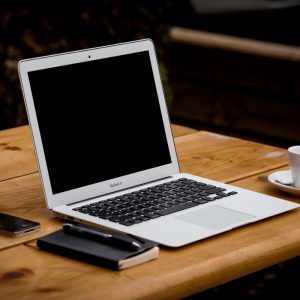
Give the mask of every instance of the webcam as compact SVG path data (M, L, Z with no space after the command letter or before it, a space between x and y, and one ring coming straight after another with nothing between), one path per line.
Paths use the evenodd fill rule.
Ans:
M89 54L88 56L89 60L91 57Z

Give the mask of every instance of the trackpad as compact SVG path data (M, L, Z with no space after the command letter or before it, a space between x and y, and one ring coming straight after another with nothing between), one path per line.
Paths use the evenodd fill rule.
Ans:
M193 212L182 215L176 218L193 224L198 225L212 229L217 230L221 229L225 227L244 222L256 217L255 216L237 211L219 206L215 205L209 207L203 208Z

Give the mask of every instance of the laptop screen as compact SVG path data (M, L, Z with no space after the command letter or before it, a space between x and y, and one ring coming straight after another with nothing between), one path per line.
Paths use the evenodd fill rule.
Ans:
M45 154L52 191L55 194L96 183L171 163L171 159L167 142L149 55L148 51L96 60L29 72L28 74Z

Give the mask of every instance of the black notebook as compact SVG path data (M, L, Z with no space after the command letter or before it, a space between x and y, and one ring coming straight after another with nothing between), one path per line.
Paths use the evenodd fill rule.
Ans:
M60 230L40 238L37 241L37 246L42 249L51 252L76 259L97 265L115 269L124 269L158 258L159 250L157 243L139 238L137 240L141 246L141 248L137 250L129 250L114 246L98 241L67 233L62 230Z

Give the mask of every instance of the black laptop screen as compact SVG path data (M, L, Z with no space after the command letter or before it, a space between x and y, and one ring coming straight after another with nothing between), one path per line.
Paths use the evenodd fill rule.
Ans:
M41 70L29 72L29 77L50 179L52 190L54 194L77 188L171 163L171 160L159 105L158 98L150 61L149 53L147 51L138 53Z

